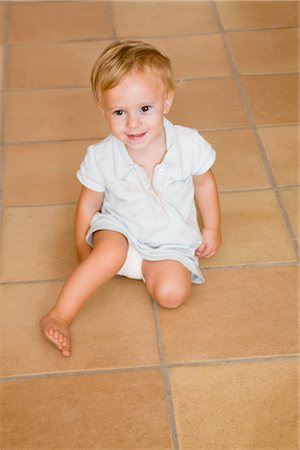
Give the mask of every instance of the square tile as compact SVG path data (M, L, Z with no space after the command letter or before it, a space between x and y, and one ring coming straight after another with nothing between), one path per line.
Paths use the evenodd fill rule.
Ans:
M60 89L25 91L12 91L7 94L7 113L6 136L6 143L16 143L38 141L89 139L97 139L108 134L108 127L97 107L95 103L90 89L84 88L72 89Z
M7 376L88 370L95 369L103 369L159 365L159 360L156 344L155 330L150 297L143 282L120 277L113 279L97 291L78 316L71 326L72 356L68 358L63 358L53 345L46 340L39 329L39 319L54 306L56 299L63 284L57 283L10 284L2 286L1 316L3 317L2 340L2 352L1 375ZM18 328L18 333L13 332Z
M2 390L3 412L2 416L3 432L2 436L3 450L22 448L55 450L56 449L87 449L91 450L102 449L118 450L123 449L149 449L168 450L172 448L168 426L167 411L161 376L158 370L137 371L139 372L115 373L71 377L39 379L4 384Z
M271 165L276 181L278 185L299 184L300 182L300 170L298 162L299 141L300 131L299 126L289 126L287 127L281 127L259 128L258 132L260 136Z
M8 82L9 88L23 88L28 89L35 88L68 87L79 87L90 86L90 76L92 69L94 63L100 54L111 41L104 40L102 41L92 41L44 44L11 45L9 55L9 75Z
M204 1L198 2L179 2L173 1L169 2L149 1L145 2L141 1L112 2L115 27L117 37L134 37L159 36L173 36L187 34L195 34L218 31L218 28L212 6L209 2Z
M238 88L233 78L223 78L219 79L212 79L192 80L181 83L177 89L173 106L169 115L171 120L175 123L200 129L239 127L248 125L248 120L243 107Z
M75 206L71 205L59 206L7 208L3 210L3 228L2 237L3 241L1 259L1 280L6 282L43 280L56 279L63 279L69 274L76 264L76 259L73 240L73 235Z
M298 333L298 317L297 285L299 273L297 267L280 267L278 268L255 268L228 270L204 271L206 282L202 285L193 286L191 296L187 303L175 310L169 312L159 307L159 314L163 339L167 361L171 363L193 362L207 360L250 357L261 355L293 354L299 352Z
M244 75L252 74L275 73L280 73L297 72L299 65L298 55L299 49L299 31L296 29L282 29L263 31L239 32L232 32L227 34L229 44L232 49L235 61L237 65L239 72Z
M272 1L216 1L218 11L225 30L265 28L288 27L298 27L298 13L299 9L297 1L278 1L274 0Z
M281 189L281 194L286 208L294 231L297 237L300 246L300 233L299 210L300 188L296 187L289 187L291 188Z
M171 60L175 80L214 76L218 77L225 76L231 76L232 72L230 66L221 36L217 34L209 34L211 35L188 36L184 36L168 38L147 39L148 42L166 54ZM191 53L191 49L197 49L197 51Z
M255 136L251 130L247 129L235 130L204 132L202 134L205 139L213 146L217 154L217 158L215 164L212 169L216 178L219 190L223 191L226 190L261 188L270 186L264 167L260 153L257 144Z
M76 173L85 155L87 146L93 142L90 141L65 141L67 142L39 143L8 145L5 148L3 190L4 205L35 205L72 202L77 201L80 189L80 184L76 177Z
M255 120L258 125L285 124L297 123L299 121L298 86L299 81L298 76L295 74L283 75L257 76L243 76L242 80Z
M293 247L289 239L288 233L274 194L272 191L253 191L251 192L225 193L220 195L222 224L221 225L223 237L222 244L216 255L209 259L201 259L200 263L202 267L224 266L229 265L296 261L296 256Z
M112 38L113 32L108 3L100 1L95 2L91 1L81 2L29 2L27 1L23 3L17 2L12 2L10 6L10 21L9 36L10 42L56 41L69 40L79 40L103 38Z
M171 381L175 413L178 429L179 442L181 450L198 449L256 449L297 450L298 446L298 363L294 360L289 361L274 361L228 365L176 368L171 369Z

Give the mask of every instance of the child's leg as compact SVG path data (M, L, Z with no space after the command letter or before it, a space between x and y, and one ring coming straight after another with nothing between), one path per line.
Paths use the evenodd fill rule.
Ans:
M166 308L175 308L181 305L188 299L191 289L191 272L179 262L174 260L153 261L145 260L143 262L142 269L146 284L146 286L153 298L156 300L158 304Z
M96 290L99 287L114 276L120 269L126 260L128 245L127 239L120 233L108 230L104 230L94 233L93 242L94 247L88 258L81 263L73 272L64 285L60 293L55 306L48 314L41 319L40 324L43 331L47 339L54 343L61 352L63 356L70 356L71 352L69 333L68 329L70 324L79 312L82 307Z

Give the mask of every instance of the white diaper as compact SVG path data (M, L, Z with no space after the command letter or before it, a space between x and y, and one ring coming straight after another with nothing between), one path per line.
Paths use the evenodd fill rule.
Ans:
M118 275L140 280L144 280L144 278L142 272L142 264L143 258L141 254L133 247L129 245L128 250L127 257L125 263L117 274Z

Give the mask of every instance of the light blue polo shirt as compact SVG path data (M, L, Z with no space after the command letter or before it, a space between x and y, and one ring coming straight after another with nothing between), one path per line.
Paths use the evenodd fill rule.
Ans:
M201 234L198 224L194 196L193 175L199 175L208 171L215 161L215 152L209 143L201 137L197 130L172 124L169 120L164 119L164 125L167 151L161 163L157 164L154 169L152 184L149 180L144 169L133 161L128 153L124 144L114 136L110 135L99 143L88 147L86 156L77 173L77 177L83 185L92 190L105 193L101 212L97 212L92 219L90 229L87 235L87 241L92 247L92 236L95 231L103 229L118 231L127 237L129 243L147 260L161 260L172 259L180 262L192 272L192 281L199 284L204 281L195 252L201 243Z

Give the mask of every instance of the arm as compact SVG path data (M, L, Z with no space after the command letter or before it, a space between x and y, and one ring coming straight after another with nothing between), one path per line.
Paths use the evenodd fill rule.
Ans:
M199 257L203 257L207 258L214 255L221 243L220 220L220 213L218 193L216 183L211 170L201 175L197 175L193 177L196 201L199 208L203 223L202 236L202 243L196 251L196 255Z
M76 211L75 220L75 245L77 253L78 258L80 262L87 258L91 251L91 247L87 244L85 238L90 225L90 221L95 213L100 210L103 202L104 194L103 192L96 192L89 189L83 186L81 192Z

